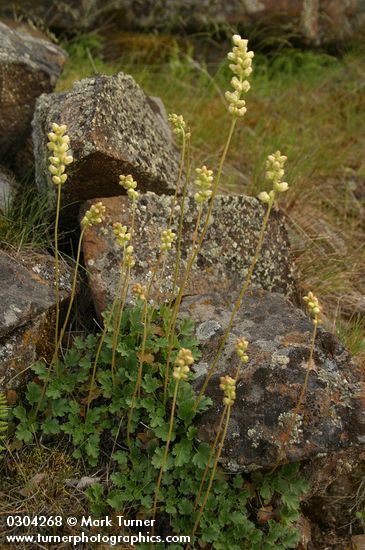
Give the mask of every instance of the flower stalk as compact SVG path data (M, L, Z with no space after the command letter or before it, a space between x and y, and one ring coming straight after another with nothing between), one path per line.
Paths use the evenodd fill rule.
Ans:
M287 158L278 151L272 155L269 156L266 164L266 179L273 182L273 187L270 193L263 192L259 194L258 198L267 205L266 211L261 228L255 250L254 256L251 263L245 280L233 308L227 328L212 363L211 367L209 368L204 382L197 398L195 406L197 408L204 394L209 381L215 370L229 336L237 313L241 305L251 281L254 270L261 250L270 215L277 193L285 192L289 187L287 183L280 181L284 174L283 166Z
M178 353L177 357L175 361L175 366L173 372L173 376L175 380L175 385L170 417L169 429L162 461L156 486L153 505L152 518L155 519L160 488L166 463L167 461L170 443L173 430L174 418L179 385L181 380L187 380L190 370L190 368L194 361L191 351L185 348L181 348Z

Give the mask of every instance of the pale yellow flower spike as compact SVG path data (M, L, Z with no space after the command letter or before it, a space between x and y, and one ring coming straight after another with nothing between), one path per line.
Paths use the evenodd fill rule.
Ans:
M160 244L161 251L166 251L170 249L171 249L173 241L175 240L176 236L176 234L169 229L165 230L163 230L161 234L161 246Z
M313 323L316 324L320 323L321 321L320 317L321 309L319 302L316 296L311 292L309 292L308 295L303 298L304 301L307 305L309 312L313 319Z
M212 194L212 190L211 189L214 177L213 176L213 171L208 169L205 165L201 168L197 168L196 171L197 177L194 182L198 190L194 197L195 201L199 204L201 204L207 201L211 198Z
M194 361L192 354L190 350L186 348L181 348L178 353L177 357L175 361L175 366L173 372L173 377L177 380L185 380L187 379L190 368Z
M48 168L52 176L52 182L56 185L63 185L67 179L67 174L64 173L66 166L73 162L73 157L70 155L69 150L70 137L64 133L67 131L66 125L59 125L53 122L51 126L52 130L48 135L49 141L47 145L52 154L49 158L50 163Z
M239 358L242 363L247 363L249 359L247 354L246 353L249 344L247 340L242 337L236 340L236 352Z
M170 114L169 113L168 119L171 124L173 128L173 131L176 136L181 137L185 134L186 134L186 124L182 115L178 115L174 113Z
M131 237L131 235L129 231L128 233L127 226L124 226L119 222L115 222L113 225L113 232L116 238L117 244L121 247L123 247L130 241Z
M139 197L139 193L136 190L137 186L137 182L133 179L132 175L120 175L119 178L119 183L127 192L127 194L129 198L132 202L137 201Z
M91 206L89 210L85 214L81 222L83 227L91 227L95 225L101 224L105 219L106 207L101 203L103 202L98 202Z
M236 398L236 382L234 379L227 375L227 376L220 377L220 388L224 393L223 404L229 406L231 406L234 402Z
M280 151L277 151L273 154L268 156L266 163L266 169L265 176L266 180L272 182L272 189L269 193L265 191L260 193L258 197L261 201L268 204L272 204L274 200L277 193L281 193L286 192L289 188L288 182L282 181L282 179L285 173L284 169L284 165L287 159L287 156L282 155Z
M248 92L250 88L250 84L247 78L252 74L252 60L255 54L251 51L247 51L248 40L242 39L240 35L234 35L232 38L233 46L232 51L228 53L228 59L233 62L228 66L234 74L231 83L234 91L228 91L224 94L228 102L228 109L231 114L236 117L243 117L247 110L245 100L242 99L242 95Z

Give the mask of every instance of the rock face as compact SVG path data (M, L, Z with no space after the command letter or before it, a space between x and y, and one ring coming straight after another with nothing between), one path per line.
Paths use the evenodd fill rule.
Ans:
M224 290L228 294L241 286L253 256L265 209L257 199L241 196L218 196L216 200L211 221L202 247L185 290L185 294L207 293L212 290ZM101 199L107 210L107 219L104 226L88 229L84 238L84 259L96 308L99 313L114 299L122 258L122 252L116 243L112 228L113 222L119 222L130 227L131 221L130 204L126 196ZM137 204L135 233L133 238L136 260L136 264L131 273L132 283L138 282L147 285L158 256L161 232L166 226L173 202L172 197L146 193ZM253 284L266 289L281 292L294 297L295 289L290 258L290 249L283 218L279 212L273 212L260 257L253 276ZM197 212L195 201L191 198L186 198L181 255L180 279L185 271L188 253L190 253ZM176 252L174 247L167 256L164 274L162 283L156 276L157 283L152 289L152 295L161 299L166 299L171 291L176 257ZM179 212L175 211L173 230L177 231ZM84 208L88 208L92 204L91 200Z
M0 165L0 212L4 212L5 208L11 201L19 187L12 172L6 168Z
M42 95L37 102L33 125L33 137L36 160L36 179L40 190L50 189L54 194L54 186L50 181L48 170L47 134L53 121L67 124L74 161L68 168L69 179L64 187L64 203L75 203L100 196L109 196L118 195L124 192L118 183L120 174L132 174L139 183L142 190L153 190L159 193L173 193L173 185L176 180L179 164L179 152L174 145L165 125L161 124L161 109L155 101L147 97L143 91L130 76L120 73L113 77L103 76L88 78L77 82L69 93Z
M48 1L42 0L35 4L28 0L19 0L15 3L10 0L4 0L0 8L0 14L12 17L15 11L18 15L32 17L45 22L48 26L65 29L84 29L104 20L114 19L119 29L130 30L153 30L164 31L173 29L194 31L221 26L226 29L228 25L249 31L258 25L262 28L274 27L289 35L299 37L311 43L320 43L337 42L353 36L358 31L365 27L365 0L138 0L114 0L111 4L98 0L91 3L86 0L76 2L72 0L56 4L54 9L50 10Z
M55 265L53 257L44 255L24 255L19 259L15 259L0 251L0 301L1 305L0 316L0 390L15 388L21 381L21 375L37 357L38 352L42 352L52 343L53 329L52 315L55 304ZM71 274L69 268L62 263L60 282L60 293L61 301L67 300L70 294L71 284Z
M201 440L210 441L214 439L222 409L222 393L219 387L219 377L225 374L235 375L238 363L235 348L236 337L244 336L249 342L249 363L241 368L237 386L237 398L233 408L227 437L222 455L222 462L229 471L251 471L258 468L273 468L279 460L292 462L339 452L351 446L365 444L364 385L364 373L352 362L350 354L339 343L335 336L319 328L307 388L299 415L293 418L293 412L298 402L307 370L312 329L312 322L280 294L261 291L254 291L246 296L236 317L233 329L217 367L208 385L207 394L213 398L214 406L201 419L199 433ZM228 324L234 301L223 294L206 294L208 295L186 297L181 307L182 315L191 315L196 322L196 335L201 344L202 358L195 368L197 375L196 385L199 389L203 381L208 367L214 358L218 346ZM287 438L288 429L291 433L289 441L283 445Z
M62 49L47 41L24 33L15 31L0 22L0 80L1 84L0 97L0 161L9 164L12 158L23 146L31 131L31 123L36 99L43 93L52 91L58 77L67 58L66 54Z

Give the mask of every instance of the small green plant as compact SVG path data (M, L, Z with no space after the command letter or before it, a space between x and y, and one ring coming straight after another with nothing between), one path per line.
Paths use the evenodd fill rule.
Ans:
M164 385L166 361L169 345L166 333L172 312L165 306L154 310L146 341L145 358L146 368L143 373L140 397L136 397L130 429L131 433L130 448L125 445L128 416L137 378L142 332L144 302L137 298L137 303L123 312L120 335L118 335L115 383L110 368L113 345L113 324L109 324L100 355L92 401L87 415L89 373L98 347L98 337L89 335L86 339L77 338L51 377L36 421L32 413L40 396L41 388L34 380L28 384L24 403L14 408L14 415L19 421L16 433L19 439L30 443L34 433L42 434L46 441L64 434L72 443L74 458L85 458L91 466L99 466L110 458L113 472L108 485L96 484L88 490L92 514L102 514L111 508L130 517L149 517L152 510L158 472L162 472L158 495L157 517L169 517L170 528L175 533L187 534L191 531L192 521L198 519L198 510L194 510L194 503L211 450L209 445L198 440L195 419L212 404L205 396L195 408L196 395L191 385L192 374L183 370L188 379L181 378L176 385L176 377L170 377L168 387L168 409L164 404ZM294 525L299 515L299 502L306 489L296 466L286 467L267 477L263 475L255 485L241 475L227 476L215 460L214 482L199 520L194 541L209 543L215 549L234 548L260 549L265 548L294 548L299 536ZM172 355L177 366L184 348L190 350L195 360L199 358L198 344L194 336L194 325L190 319L178 320ZM269 522L261 524L255 516L263 506L269 506L272 500L275 504L275 512ZM47 365L41 361L31 367L38 380L43 381L47 375ZM166 417L167 409L174 418L173 425ZM279 498L283 499L283 506L278 506ZM208 469L213 474L212 463Z
M2 452L6 449L3 445L3 444L5 440L8 427L8 408L7 401L5 396L6 395L1 392L0 393L0 457Z

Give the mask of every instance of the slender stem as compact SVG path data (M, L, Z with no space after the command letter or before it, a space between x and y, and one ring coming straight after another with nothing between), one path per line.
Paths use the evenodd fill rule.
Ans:
M107 333L111 322L112 321L117 302L122 288L123 282L123 270L121 270L121 274L120 278L110 313L104 325L97 350L93 365L92 375L89 388L89 392L87 402L87 413L88 413L91 401L91 395L94 385L96 373L97 366L100 355L105 339Z
M207 373L205 380L197 398L195 405L195 408L197 408L204 394L210 379L217 365L232 328L235 317L240 307L251 280L252 275L257 262L263 241L270 214L272 208L273 200L268 205L259 236L255 251L254 257L252 261L245 281L239 295L236 301L225 333L222 339L212 364Z
M167 398L167 392L169 375L169 371L172 349L173 343L173 339L175 334L177 319L177 315L173 314L172 319L169 323L168 333L169 337L169 346L167 356L165 375L164 386L164 405L166 404ZM192 246L192 250L194 250L197 238L202 212L202 208L200 208L198 212L198 217L197 217L195 229L193 235Z
M55 331L55 341L56 361L55 359L56 370L58 366L57 355L57 350L59 322L60 309L59 290L59 252L58 237L59 223L61 200L61 186L60 183L57 187L57 198L56 215L54 232L55 252L55 294L56 308Z
M83 236L83 232L81 233L78 246L77 258L76 263L70 299L69 305L62 331L58 336L60 307L59 300L59 261L58 238L58 233L60 209L61 189L61 185L58 185L57 200L56 214L54 238L55 244L55 280L56 308L55 331L55 347L51 361L47 369L47 374L42 389L41 394L34 412L34 420L36 419L46 391L53 366L55 365L58 370L58 351L61 345L73 302L76 287L79 262L81 247L81 243Z
M226 411L225 407L220 418L220 423L217 431L215 439L211 448L210 454L205 468L199 489L198 494L196 498L193 510L194 513L198 506L204 485L211 461L215 453L216 448L220 437Z
M178 378L176 381L173 399L170 417L170 421L169 430L166 443L165 449L161 466L156 486L154 498L152 517L154 521L155 520L158 498L159 493L165 465L167 460L170 442L173 429L174 418L175 412L178 389L180 380Z
M113 383L115 382L115 372L116 350L118 338L120 330L121 320L126 298L125 289L128 290L128 286L130 273L130 268L128 268L127 272L122 289L117 302L117 309L116 314L114 320L114 328L112 342L112 355L111 368ZM132 218L130 232L130 243L132 242L134 231L135 219L136 205L136 201L133 201L132 206ZM123 250L123 254L122 275L125 271L126 253L126 244Z
M187 187L189 182L190 174L190 149L191 147L190 138L188 138L187 157L187 162L186 175L184 184L181 204L180 209L179 223L177 241L177 253L174 273L173 284L173 288L172 288L170 304L173 299L174 294L176 289L178 276L181 257L181 246L183 226L184 214L184 210L185 202L187 194Z
M182 283L181 283L178 295L174 305L173 313L168 327L169 341L168 357L166 367L168 373L175 331L176 321L180 306L185 286L189 277L194 262L204 240L208 227L213 208L214 202L217 192L224 164L228 151L233 135L237 120L234 116L232 120L225 146L221 157L215 181L213 186L211 199L209 205L204 224L201 234L195 249L193 249L187 264Z
M226 405L225 408L224 414L226 414L226 420L224 429L221 441L213 466L209 481L207 490L202 503L199 510L198 515L195 522L192 533L193 538L198 527L209 496L211 490L215 475L217 467L223 448L224 443L227 433L229 424L231 409L231 405Z
M209 468L211 460L215 452L218 443L224 420L225 416L226 408L224 408L220 420L220 422L215 439L213 443L209 457L207 463L201 482L198 494L196 498L194 507L193 512L195 511L198 505L201 494ZM241 368L241 361L240 361L236 370L235 378L235 382L237 383L239 375Z
M126 275L124 281L122 292L122 297L120 307L117 313L118 317L118 321L116 330L113 336L113 341L115 336L115 343L113 348L112 361L112 377L114 383L115 379L116 368L115 364L116 358L116 352L118 340L120 333L123 314L124 309L128 292L128 288L130 275L130 267L128 266Z
M193 250L188 263L184 276L183 282L180 288L179 294L175 304L175 317L179 309L184 289L194 262L204 240L208 227L214 204L214 202L217 192L224 164L228 151L233 135L237 119L233 117L232 121L227 139L222 155L219 166L216 178L213 186L211 199L209 205L203 228L195 250Z
M123 261L121 269L121 279L123 282L119 291L117 300L116 304L116 308L115 315L113 321L112 349L111 371L112 375L113 383L115 382L114 377L115 370L116 350L117 344L121 321L123 299L126 286L128 289L128 281L129 277L130 269L125 270L126 264L126 259L125 246L124 248L123 257Z
M58 341L56 353L60 348L64 334L66 330L69 319L73 305L74 300L76 292L77 281L78 277L78 272L80 264L80 260L82 244L86 228L87 227L83 227L80 235L76 257L75 267L72 286L70 299L64 322L60 334ZM52 361L55 359L53 357Z
M136 397L140 395L140 390L142 379L145 348L148 332L149 325L148 314L148 302L152 286L158 269L161 262L164 257L164 253L161 252L155 265L149 285L147 289L146 296L144 303L143 318L144 329L140 355L139 358L139 365L136 382L132 398L132 401L128 416L127 431L127 441L130 449L130 437L129 437L132 418L135 402Z
M178 193L180 186L181 181L183 172L185 156L186 144L186 136L185 132L183 132L182 141L182 147L180 156L180 160L178 177L174 196L171 209L168 225L168 228L170 228L172 224L172 223L174 208L176 205Z

